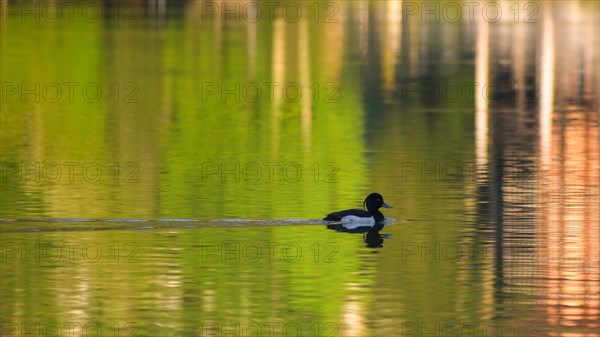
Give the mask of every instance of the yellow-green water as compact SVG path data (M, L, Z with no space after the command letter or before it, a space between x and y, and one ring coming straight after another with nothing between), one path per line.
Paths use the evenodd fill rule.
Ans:
M471 19L467 3L391 1L282 2L271 18L267 2L147 2L120 3L2 2L0 21L1 117L0 284L2 336L262 336L597 336L600 328L600 269L598 87L598 4L589 1L553 2L477 3ZM366 194L377 190L393 208L383 210L390 220L373 248L364 235L331 231L319 219L332 210L360 207ZM264 10L257 21L242 16L257 7ZM437 6L440 17L422 13ZM454 20L454 9L462 9L460 20ZM503 9L496 21L495 5Z

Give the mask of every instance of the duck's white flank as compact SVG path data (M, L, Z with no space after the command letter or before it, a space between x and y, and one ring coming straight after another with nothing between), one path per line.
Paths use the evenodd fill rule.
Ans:
M375 224L374 218L372 216L370 217L361 217L353 215L348 215L341 218L342 223L343 222L360 225L371 225L371 226Z

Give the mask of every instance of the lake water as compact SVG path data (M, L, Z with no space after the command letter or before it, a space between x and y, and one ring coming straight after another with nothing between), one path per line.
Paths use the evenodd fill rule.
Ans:
M0 294L1 336L529 336L600 336L600 193L598 3L590 1L486 2L340 1L326 2L149 1L125 2L2 2L0 9L1 91ZM320 219L335 209L360 208L367 193L377 191L395 208L383 210L388 220L383 230L352 234L331 230Z

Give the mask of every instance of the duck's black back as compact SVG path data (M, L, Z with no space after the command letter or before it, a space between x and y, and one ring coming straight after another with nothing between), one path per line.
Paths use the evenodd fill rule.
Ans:
M328 221L341 221L343 217L347 216L352 215L360 217L372 217L372 214L365 210L359 209L349 209L328 214L323 220Z

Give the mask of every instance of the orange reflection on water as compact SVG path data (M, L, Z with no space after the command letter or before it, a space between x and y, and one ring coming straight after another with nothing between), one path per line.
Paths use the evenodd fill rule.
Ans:
M597 113L597 91L586 85L598 78L597 55L590 57L585 53L580 53L581 44L564 42L570 40L565 36L579 32L582 41L593 40L592 30L581 29L581 25L570 26L563 32L558 32L553 21L561 19L555 7L546 8L544 21L549 23L542 43L542 55L553 55L542 60L542 85L540 101L540 144L538 149L541 169L538 173L538 202L540 209L536 216L538 229L538 267L542 274L539 279L545 289L542 297L547 305L545 317L550 329L549 336L583 336L596 334L600 328L600 282L599 273L600 257L599 183L600 179L599 137ZM571 333L570 327L587 327L596 333ZM555 61L553 54L559 47L562 51ZM554 72L562 74L561 78L555 80ZM588 92L596 92L591 98ZM545 35L556 34L556 38ZM582 18L576 22L586 22ZM552 84L545 83L551 80Z

